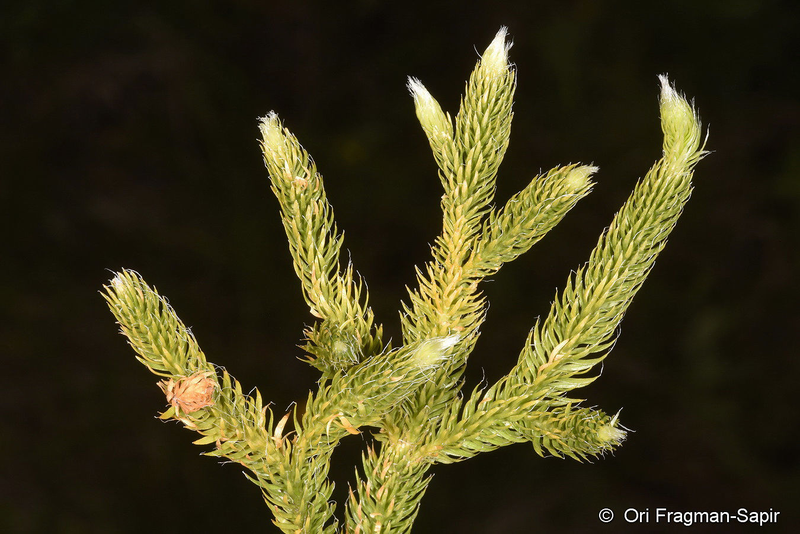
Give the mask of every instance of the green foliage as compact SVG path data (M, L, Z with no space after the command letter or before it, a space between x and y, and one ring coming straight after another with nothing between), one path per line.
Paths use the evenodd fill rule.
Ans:
M591 189L595 166L567 165L542 174L500 207L493 207L496 175L509 141L516 73L509 63L505 29L501 29L472 73L454 121L416 78L408 80L417 114L438 165L442 187L443 228L432 249L432 258L417 274L418 284L402 307L402 347L384 345L362 282L354 277L353 265L340 266L343 233L338 232L320 175L311 157L273 112L260 120L261 146L305 300L317 322L305 331L305 360L322 372L316 391L309 393L306 403L277 421L257 390L246 396L237 380L208 362L193 336L168 303L135 272L124 269L106 286L104 296L140 362L167 381L161 383L170 405L161 418L177 420L203 436L194 443L214 446L206 454L238 462L250 471L249 478L260 487L280 529L288 533L338 532L341 526L333 516L332 483L327 478L332 453L341 439L371 427L375 440L363 455L363 466L347 504L344 528L348 533L409 532L429 481L428 470L435 463L452 463L513 443L530 442L538 455L568 456L578 460L599 456L619 445L626 436L616 417L583 406L568 394L596 379L590 372L611 350L622 317L653 266L690 195L693 167L703 155L701 129L695 112L663 76L660 100L664 155L643 178L599 240L588 261L571 276L546 317L533 327L513 369L495 384L462 394L462 374L480 333L487 306L478 283L532 247Z

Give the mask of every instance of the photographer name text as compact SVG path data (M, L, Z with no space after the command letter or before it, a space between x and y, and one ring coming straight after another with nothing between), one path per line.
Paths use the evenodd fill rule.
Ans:
M679 511L661 507L654 508L651 512L651 508L639 509L630 507L623 512L622 517L627 523L652 524L678 524L688 527L698 524L728 524L732 523L765 525L777 523L781 511L776 511L771 508L767 511L753 511L743 507L733 511ZM614 519L614 513L610 508L605 508L599 512L599 519L606 524Z

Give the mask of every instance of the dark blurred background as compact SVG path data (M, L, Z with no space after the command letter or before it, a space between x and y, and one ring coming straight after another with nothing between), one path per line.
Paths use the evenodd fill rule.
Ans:
M407 74L419 77L448 111L455 112L468 74L500 26L508 25L519 76L512 141L499 181L497 198L502 203L541 170L576 161L600 165L595 191L534 249L483 285L492 305L468 375L467 389L508 371L537 316L546 314L556 289L584 262L604 227L660 152L657 74L666 72L694 100L710 130L709 155L697 168L695 193L651 277L633 304L601 378L582 393L588 404L621 414L622 423L635 431L615 454L589 463L538 457L526 444L509 447L454 466L437 467L414 531L453 533L676 531L686 528L625 524L623 510L770 510L780 510L779 523L740 531L798 532L798 445L798 246L800 187L798 64L800 21L796 2L746 0L425 2L304 2L234 1L102 2L94 0L31 0L1 7L2 81L0 85L2 261L0 344L3 359L0 521L1 532L273 532L267 507L237 467L200 456L192 432L154 419L166 403L152 376L135 360L98 291L119 267L134 268L168 297L212 361L225 366L249 388L257 385L280 413L314 386L315 372L297 359L302 327L313 319L303 304L257 143L257 118L274 109L317 160L353 262L369 284L372 305L395 341L399 336L397 308L441 226L437 171L405 87ZM333 458L339 512L366 438L353 438ZM696 525L691 532L732 532L735 525ZM603 526L596 515L607 506L619 516Z

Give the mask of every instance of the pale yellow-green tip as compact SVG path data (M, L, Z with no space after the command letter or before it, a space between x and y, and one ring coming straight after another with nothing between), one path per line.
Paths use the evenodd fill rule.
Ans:
M683 160L694 157L699 150L702 142L702 135L699 117L690 104L679 94L666 75L660 75L661 90L660 99L661 124L664 137L663 147L665 157L669 160Z
M430 367L435 365L445 358L447 351L458 343L460 335L451 335L449 336L436 338L425 341L421 345L416 351L413 358L418 367L423 368Z
M600 169L595 166L581 165L583 166L578 166L570 170L568 174L564 178L564 183L571 191L575 191L577 192L583 190L591 182L590 177Z
M597 431L597 437L603 442L615 445L621 443L625 438L627 434L625 431L617 426L618 416L619 418L619 411L608 424L601 426Z
M426 134L431 142L440 143L446 140L452 139L453 131L453 127L449 118L443 111L438 102L434 99L430 93L418 79L409 76L407 86L409 91L414 100L415 107L417 116Z
M282 130L282 126L277 114L273 110L265 116L259 119L259 127L262 137L262 147L265 158L275 161L282 160L286 150L286 140Z
M507 42L506 38L508 33L507 27L502 26L489 46L485 51L481 58L480 67L489 77L506 74L508 67L508 52L512 45L512 42Z

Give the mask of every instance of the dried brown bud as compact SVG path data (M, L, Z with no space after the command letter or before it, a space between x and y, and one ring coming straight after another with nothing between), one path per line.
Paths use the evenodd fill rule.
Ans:
M172 379L162 381L158 383L159 386L165 394L168 403L172 405L175 409L179 409L184 413L189 414L214 404L213 397L213 393L216 386L216 381L209 377L214 373L210 371L201 371L189 376L181 378L176 381Z

